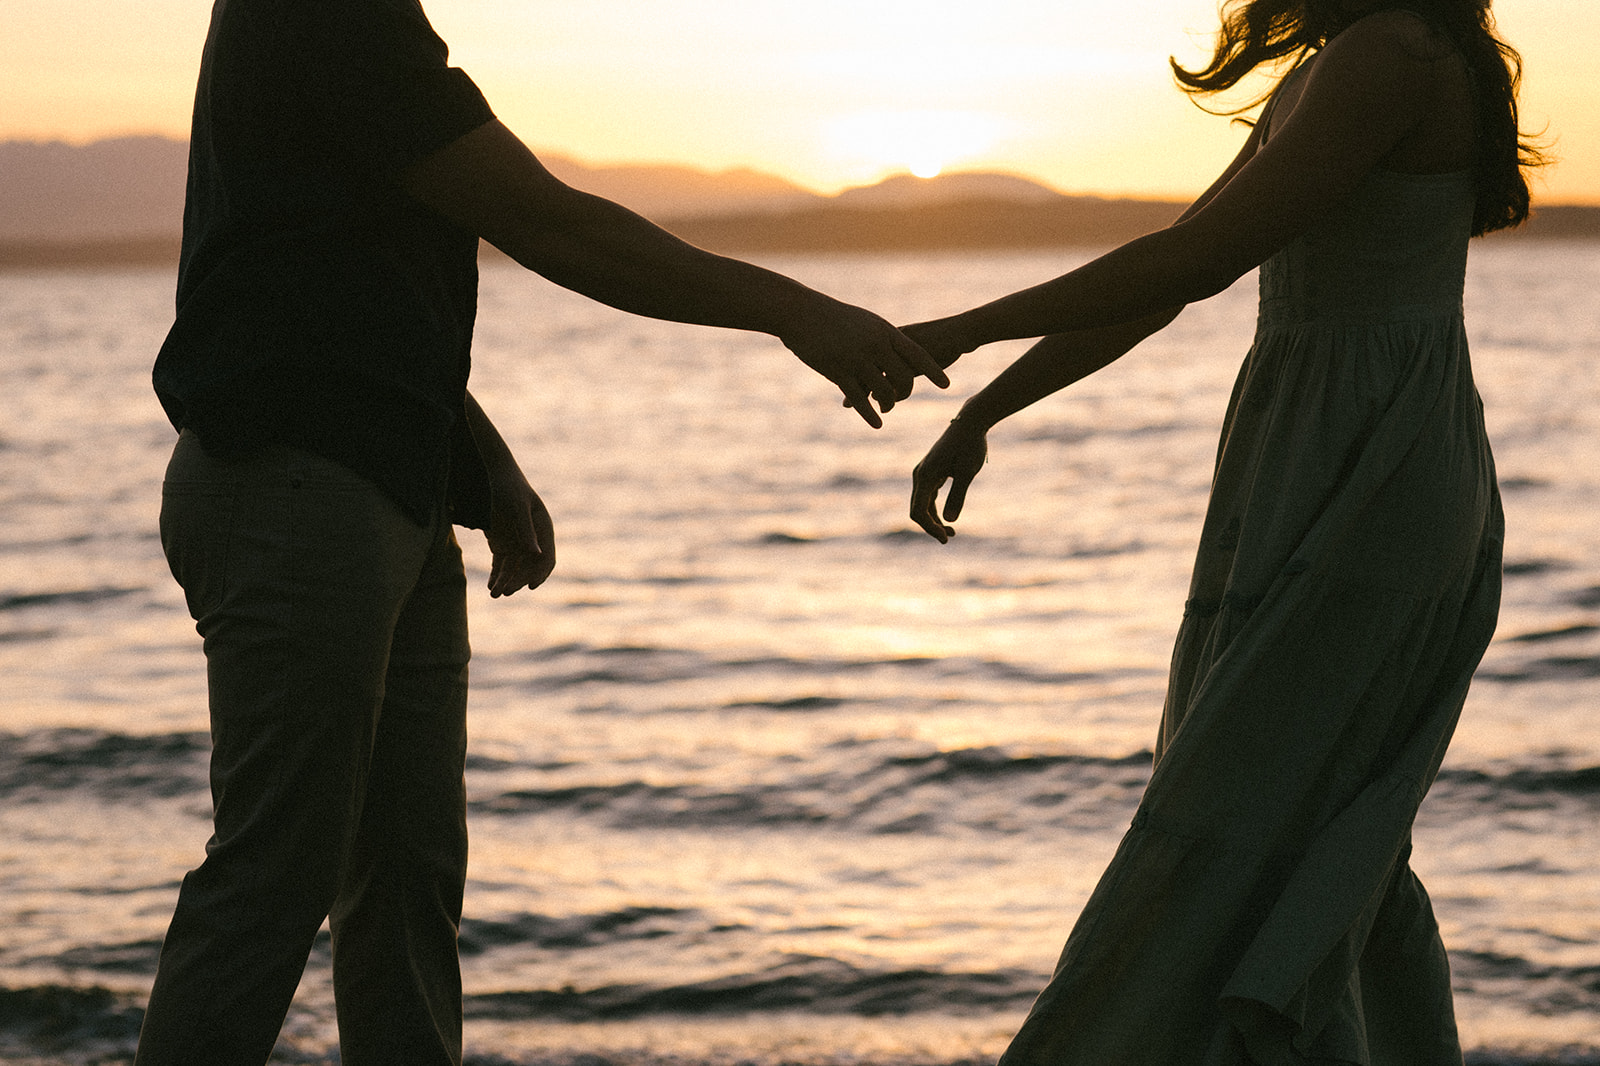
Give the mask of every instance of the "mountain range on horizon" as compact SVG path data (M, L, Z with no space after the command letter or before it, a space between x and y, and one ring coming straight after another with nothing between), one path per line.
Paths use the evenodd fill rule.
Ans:
M0 141L0 241L74 242L137 239L172 235L180 229L187 161L187 141L159 136L129 136L76 145L58 141ZM591 165L554 153L540 153L540 159L562 181L614 200L653 219L668 220L781 213L833 203L853 207L903 207L965 198L1041 202L1061 195L1038 182L1008 174L957 173L929 180L900 174L875 185L826 196L782 178L751 169L712 171L674 164Z
M1116 243L1169 223L1184 205L1171 201L1067 195L1040 182L1008 173L955 172L924 180L905 173L830 196L811 191L781 177L749 169L713 171L668 164L591 165L551 152L539 156L553 174L574 186L620 202L698 244L722 251L800 251L1062 246ZM0 263L91 261L102 256L129 261L170 259L180 233L187 160L187 141L159 136L130 136L77 145L56 141L0 141ZM1533 235L1600 237L1600 208L1551 206L1542 210Z

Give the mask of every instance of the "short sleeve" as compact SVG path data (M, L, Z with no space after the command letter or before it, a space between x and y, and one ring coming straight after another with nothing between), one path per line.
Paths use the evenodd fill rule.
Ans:
M447 44L436 34L416 0L322 0L303 18L299 52L304 62L301 89L307 128L320 131L327 150L358 171L395 173L493 119L493 111L467 73L449 65Z

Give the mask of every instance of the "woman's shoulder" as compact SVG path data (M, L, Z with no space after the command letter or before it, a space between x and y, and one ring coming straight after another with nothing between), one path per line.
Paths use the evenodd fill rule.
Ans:
M1386 97L1391 105L1412 108L1419 105L1429 110L1468 102L1470 83L1466 60L1452 39L1442 29L1419 14L1403 8L1387 8L1364 15L1334 36L1311 59L1310 79L1341 86L1369 102Z
M1377 10L1362 16L1337 34L1323 49L1341 52L1359 53L1395 62L1431 66L1445 60L1460 60L1459 52L1454 42L1434 23L1421 14L1405 8L1395 7Z
M1312 82L1335 89L1335 94L1370 105L1379 100L1395 105L1418 103L1419 95L1432 96L1431 88L1441 80L1466 69L1451 41L1424 17L1403 8L1388 8L1366 14L1343 29L1281 79L1268 110L1291 110Z
M1452 39L1436 24L1409 9L1389 8L1364 15L1331 39L1316 58L1317 71L1372 111L1410 116L1409 130L1399 138L1380 165L1400 171L1439 171L1469 167L1476 153L1471 83L1466 61Z

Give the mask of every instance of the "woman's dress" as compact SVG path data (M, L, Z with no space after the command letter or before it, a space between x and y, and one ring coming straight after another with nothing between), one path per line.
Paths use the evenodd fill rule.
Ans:
M1496 624L1503 520L1463 325L1462 294L1475 188L1470 174L1421 175L1375 172L1339 210L1262 266L1258 330L1230 400L1188 603L1176 644L1152 779L1134 822L1067 941L1056 972L1001 1062L1006 1066L1301 1066L1461 1066L1446 958L1426 893L1408 866L1412 820L1441 763L1473 674Z

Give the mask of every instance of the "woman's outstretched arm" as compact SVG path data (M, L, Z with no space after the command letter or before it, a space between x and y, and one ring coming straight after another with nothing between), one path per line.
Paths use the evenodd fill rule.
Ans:
M1416 36L1427 28L1405 12L1384 12L1360 21L1324 47L1296 105L1266 143L1258 125L1232 164L1172 226L1125 245L1071 273L954 316L905 327L905 331L944 366L981 344L1036 335L1045 338L970 400L915 470L910 515L931 537L947 542L971 484L987 457L986 431L1007 416L1107 365L1170 322L1186 303L1219 292L1281 247L1344 197L1426 117L1428 80L1438 78L1440 51ZM940 518L937 495L947 481L951 487Z
M994 341L1043 336L1130 322L1220 293L1348 197L1359 183L1427 117L1443 68L1438 48L1429 46L1427 25L1405 11L1385 11L1363 18L1330 41L1317 56L1295 107L1251 156L1201 207L1171 226L1124 245L1063 276L934 323L918 331L919 340L942 348L932 353L939 361Z

